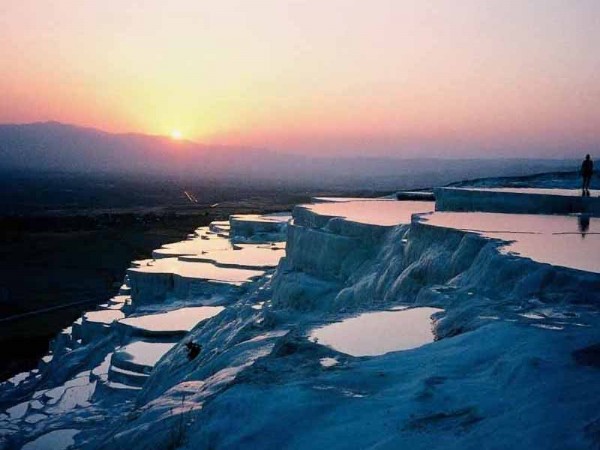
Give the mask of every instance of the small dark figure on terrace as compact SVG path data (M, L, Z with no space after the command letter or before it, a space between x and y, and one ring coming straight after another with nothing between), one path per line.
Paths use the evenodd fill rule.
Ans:
M589 154L587 154L586 157L581 166L581 174L583 182L582 185L582 196L590 196L590 191L589 191L591 179L593 175L593 162Z
M188 352L188 359L191 360L195 359L197 357L201 350L201 346L194 342L190 341L185 344Z

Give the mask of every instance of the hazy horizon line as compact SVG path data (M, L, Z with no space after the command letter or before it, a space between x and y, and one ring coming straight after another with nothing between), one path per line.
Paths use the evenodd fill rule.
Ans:
M171 136L160 134L152 134L133 131L121 132L109 131L95 126L64 122L52 119L29 122L1 122L0 126L24 126L47 125L55 125L93 132L105 135L119 137L142 137L158 139L169 141L179 145L188 145L209 148L220 148L246 150L274 153L279 156L302 157L309 159L317 159L326 160L330 159L359 160L429 161L543 161L578 161L579 158L572 156L526 156L520 157L503 155L495 156L485 154L478 156L420 156L384 155L364 156L352 154L307 156L300 153L276 150L268 147L241 146L215 143L206 143L184 138L177 141L173 140Z

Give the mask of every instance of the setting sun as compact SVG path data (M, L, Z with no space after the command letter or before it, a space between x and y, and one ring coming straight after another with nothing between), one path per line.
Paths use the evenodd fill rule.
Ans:
M171 133L171 138L175 140L181 140L182 138L182 133L178 130L173 130Z

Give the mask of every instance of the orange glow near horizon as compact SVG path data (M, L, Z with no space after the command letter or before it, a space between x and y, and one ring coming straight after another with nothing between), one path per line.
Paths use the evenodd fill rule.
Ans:
M359 0L341 0L296 2L283 0L200 2L185 0L172 3L145 1L143 7L132 1L79 2L74 0L26 0L6 6L0 18L0 59L7 69L0 74L0 122L27 122L53 120L112 131L168 135L177 140L172 123L190 140L211 144L249 146L312 155L477 156L578 156L584 147L593 152L600 141L600 54L596 49L600 31L593 19L600 16L600 2L578 2L534 0L514 4L503 0L481 1Z

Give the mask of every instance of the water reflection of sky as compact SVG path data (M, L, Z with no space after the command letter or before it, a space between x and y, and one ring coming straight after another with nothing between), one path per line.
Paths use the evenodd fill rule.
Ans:
M360 201L342 201L311 204L302 206L320 215L335 217L343 217L350 221L359 223L386 226L390 226L410 223L412 214L433 211L435 206L433 201L408 201L386 200L362 200Z
M218 267L211 263L183 261L177 258L164 258L155 260L142 260L139 267L133 267L129 269L129 273L148 273L171 274L177 275L181 277L198 279L211 280L239 285L247 282L254 277L263 275L265 270L255 270L225 267Z
M584 216L564 216L486 213L437 212L422 216L422 220L433 226L448 227L477 232L488 237L505 240L510 243L502 247L502 251L530 258L536 261L582 270L600 273L600 220L594 217Z
M220 313L225 308L220 306L203 306L201 307L188 307L162 313L145 315L137 317L129 317L121 320L120 322L126 325L155 332L166 331L189 331L200 322L208 319Z
M384 311L367 313L313 330L310 335L310 339L324 345L329 346L340 352L356 356L372 356L384 354L393 351L405 350L418 347L434 340L431 316L442 309L423 307L396 311Z

